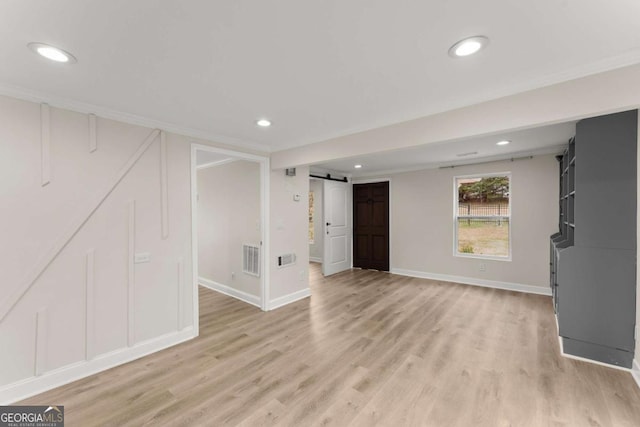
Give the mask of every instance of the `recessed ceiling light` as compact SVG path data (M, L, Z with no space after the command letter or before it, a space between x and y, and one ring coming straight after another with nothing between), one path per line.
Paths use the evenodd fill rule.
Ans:
M508 140L503 140L498 142L495 144L501 146L507 145L512 141Z
M474 36L459 41L452 46L449 50L449 55L454 58L465 57L476 53L486 46L489 42L488 38L484 36Z
M59 48L49 45L42 43L36 43L34 42L27 45L32 51L48 59L56 62L65 63L76 63L77 61L75 57L71 54Z
M354 168L358 169L362 168L362 165L361 164L357 164L353 166L355 167Z
M271 126L272 122L266 119L260 119L256 121L256 124L261 127L267 127Z

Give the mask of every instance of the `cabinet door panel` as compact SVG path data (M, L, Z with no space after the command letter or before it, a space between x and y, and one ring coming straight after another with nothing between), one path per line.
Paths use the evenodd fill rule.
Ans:
M634 351L635 299L635 260L635 251L598 248L571 247L561 251L557 268L559 301L558 318L561 336L630 351Z
M575 244L579 246L630 249L636 250L636 203L637 181L636 176L637 148L637 110L581 120L576 126L575 207Z

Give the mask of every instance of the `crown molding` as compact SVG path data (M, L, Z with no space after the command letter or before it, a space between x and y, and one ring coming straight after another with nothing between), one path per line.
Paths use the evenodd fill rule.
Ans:
M224 159L210 162L198 165L196 167L197 170L214 167L220 166L237 161L240 159L234 158L226 158L228 159Z

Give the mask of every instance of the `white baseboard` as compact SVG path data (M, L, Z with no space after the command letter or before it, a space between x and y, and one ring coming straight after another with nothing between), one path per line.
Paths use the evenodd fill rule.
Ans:
M253 295L230 287L208 279L199 276L198 280L200 285L213 290L242 301L255 306L261 308L261 300L259 296Z
M192 326L178 332L174 332L146 341L138 343L131 347L124 348L100 355L88 361L80 361L55 370L8 385L0 387L0 405L7 405L64 385L156 352L189 340L195 338L197 334Z
M640 388L640 362L638 359L634 359L632 367L632 375L638 387Z
M476 286L500 289L527 293L540 295L551 296L551 289L548 287L541 287L529 285L505 282L475 278L432 273L417 271L392 268L390 272L393 274L442 281L452 282Z
M294 302L311 296L311 292L310 288L308 288L271 300L268 305L268 310L273 310Z
M312 262L321 263L323 262L322 258L316 257L309 257L309 261Z

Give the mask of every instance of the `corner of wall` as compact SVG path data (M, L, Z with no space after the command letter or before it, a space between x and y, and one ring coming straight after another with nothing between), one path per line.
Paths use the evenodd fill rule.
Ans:
M428 279L433 280L450 282L483 287L499 289L547 296L551 296L551 292L549 288L516 283L482 279L471 277L451 275L409 270L404 269L392 268L390 273L404 276Z
M640 359L636 358L633 362L632 369L631 373L638 387L640 388Z
M289 294L281 297L270 300L268 306L268 310L274 310L294 302L307 298L311 296L311 288L306 288Z
M270 241L269 245L270 253L270 259L266 260L269 264L270 275L267 310L273 309L310 295L309 288L308 266L309 260L308 223L309 167L296 167L296 176L286 176L284 170L272 170L270 176ZM277 259L279 255L294 253L296 257L295 264L282 268L277 268Z
M208 279L201 276L198 279L200 285L223 294L229 296L257 307L261 307L261 300L260 296L250 294L226 285Z

